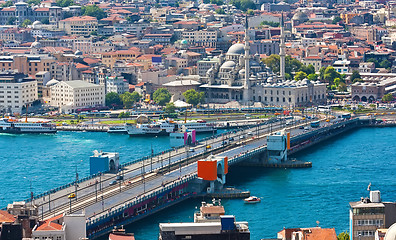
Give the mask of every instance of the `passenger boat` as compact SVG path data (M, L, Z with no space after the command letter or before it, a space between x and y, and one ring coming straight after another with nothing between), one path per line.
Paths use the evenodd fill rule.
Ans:
M10 133L14 134L33 133L56 133L57 131L56 126L53 124L48 123L48 121L38 122L28 122L27 120L23 122L17 119L3 118L4 119L0 119L0 133Z
M190 120L192 121L180 122L179 123L179 128L183 128L183 127L189 130L194 130L198 133L210 132L217 131L214 124L210 123L205 122L207 121L199 120Z
M244 202L247 203L257 203L261 202L261 199L255 196L251 196L249 197L244 199Z
M160 124L137 124L135 125L130 125L126 126L126 129L129 135L132 136L158 136L169 135L169 131L168 133L165 129L161 129Z
M123 125L117 125L111 126L109 127L107 132L110 133L117 133L124 134L128 133L126 127L126 126L130 124L127 123Z

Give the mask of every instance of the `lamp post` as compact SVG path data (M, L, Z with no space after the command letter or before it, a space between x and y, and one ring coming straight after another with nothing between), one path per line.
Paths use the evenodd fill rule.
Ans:
M34 195L32 189L32 178L24 177L23 178L28 180L29 182L29 190L30 192L29 197L31 202L31 206L34 205ZM34 178L38 177L36 176L32 177Z
M78 164L79 162L77 162L75 168L75 185L74 183L75 187L75 198L77 202L77 198L78 188L77 190L78 186ZM83 161L84 160L80 160L80 163Z

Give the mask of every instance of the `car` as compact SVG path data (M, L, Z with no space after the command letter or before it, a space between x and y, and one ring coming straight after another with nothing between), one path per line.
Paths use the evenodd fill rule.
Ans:
M117 181L115 179L113 182L112 180L109 184L109 186L116 185L117 183Z
M304 126L299 126L299 129L304 129Z
M254 134L252 132L248 132L248 135L252 136Z
M244 139L246 137L243 135L239 137L241 138L239 139Z
M311 129L307 126L303 128L305 129L303 130L307 130Z
M234 141L234 137L230 137L229 139L230 143L232 141Z
M116 180L123 180L125 178L123 176L119 175L116 177Z
M211 145L207 145L206 148L207 149L211 149Z
M68 197L69 199L77 197L76 196L76 194L75 193L71 193Z
M194 148L190 148L189 151L190 152L195 152L195 149Z

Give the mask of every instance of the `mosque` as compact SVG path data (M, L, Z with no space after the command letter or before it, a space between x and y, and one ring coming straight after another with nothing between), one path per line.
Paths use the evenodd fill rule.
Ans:
M218 62L209 69L206 73L206 77L201 78L201 81L205 83L199 87L205 92L208 103L226 103L232 101L237 101L245 105L251 105L255 102L260 102L265 105L294 107L295 106L307 106L321 104L326 102L326 84L318 82L312 82L306 79L301 81L285 80L285 37L283 19L282 15L281 27L280 58L280 75L275 75L261 60L259 54L250 55L249 37L247 33L248 27L246 18L244 43L236 43L229 48L226 54L219 55Z

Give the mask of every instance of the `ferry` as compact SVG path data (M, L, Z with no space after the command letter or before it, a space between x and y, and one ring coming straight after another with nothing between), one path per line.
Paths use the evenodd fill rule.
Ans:
M169 132L168 132L160 127L160 124L137 124L135 125L130 125L126 126L127 133L131 136L164 136L169 135Z
M181 122L179 122L179 128L183 128L183 127L189 130L194 130L198 133L211 132L216 132L217 130L214 124L210 123L205 122L207 121L201 120L195 120L197 121L192 120L191 121Z
M111 126L109 127L107 132L110 133L117 133L124 134L128 133L128 132L126 128L126 126L130 125L131 124L127 123L123 125L117 125Z
M19 120L15 119L3 118L4 119L0 119L0 133L22 134L25 133L56 133L57 131L56 126L47 122L26 122L28 121L23 122Z
M251 204L252 203L257 203L261 202L261 199L255 196L250 196L252 197L246 198L245 197L244 202L247 203Z

